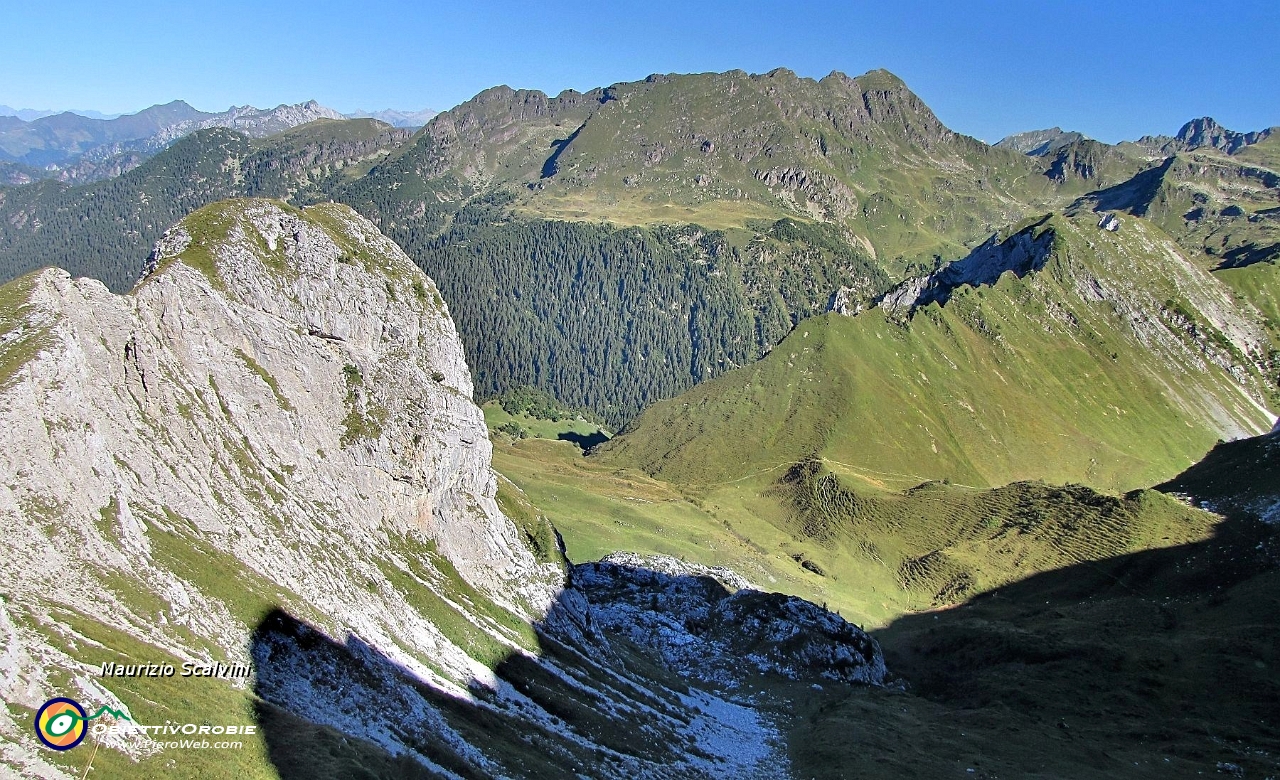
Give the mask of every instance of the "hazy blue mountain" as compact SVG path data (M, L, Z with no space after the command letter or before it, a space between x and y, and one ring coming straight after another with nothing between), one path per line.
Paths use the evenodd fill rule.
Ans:
M16 109L6 105L0 105L0 116L11 116L25 121L29 121L61 113L63 111L45 109L41 110L27 108L21 109ZM79 109L69 109L67 112L93 119L108 120L117 118L122 115L117 113L103 113L95 110Z
M392 109L385 109L377 111L358 110L344 115L348 119L362 118L372 118L390 124L395 127L410 128L422 127L438 113L430 109L425 109L414 111L404 111Z
M18 117L0 117L0 160L54 171L54 177L66 181L89 181L111 177L130 169L176 140L197 130L215 127L226 127L256 138L263 137L318 119L343 119L340 114L313 101L267 109L244 106L217 113L199 111L183 101L176 100L166 104L153 106L138 112L109 119L97 119L70 112L64 112L25 121Z

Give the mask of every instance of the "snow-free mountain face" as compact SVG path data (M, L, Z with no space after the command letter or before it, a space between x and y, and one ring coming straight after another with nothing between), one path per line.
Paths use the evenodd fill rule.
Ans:
M93 711L107 705L121 724L218 723L255 728L240 750L219 753L168 749L154 733L103 736L92 761L105 776L159 777L206 772L254 777L310 776L345 762L388 777L557 777L589 765L592 776L625 778L786 777L780 729L749 693L761 678L801 692L816 684L880 684L886 675L878 644L838 616L797 599L738 591L745 583L727 573L632 557L583 580L567 567L550 524L490 468L490 441L453 323L439 289L391 242L346 206L325 203L303 210L266 200L233 200L201 208L164 235L134 290L123 296L54 268L38 271L0 288L0 580L1 771L58 778L79 770L87 754L41 750L29 723L42 701L67 695ZM214 679L113 676L102 664L185 663L250 669L249 675ZM716 675L697 677L698 664L661 666L663 657L697 642L718 658ZM646 647L604 616L645 614L663 640ZM717 633L703 637L688 616L704 612ZM733 638L755 631L749 664Z
M1043 130L1028 131L1007 136L993 146L1009 149L1032 156L1042 156L1075 142L1085 139L1084 135L1078 132L1070 131L1065 131L1058 127Z
M882 70L851 78L837 72L815 82L781 69L764 74L656 75L643 81L557 95L498 87L436 117L406 143L372 131L350 144L334 125L316 127L317 164L303 146L278 161L215 134L188 138L107 186L82 188L28 187L6 192L0 207L0 273L11 276L50 262L102 279L118 292L127 289L152 241L185 212L220 198L243 194L282 197L299 204L331 200L347 203L378 225L441 285L451 303L483 399L529 384L620 427L647 405L763 356L802 321L829 308L863 308L895 283L967 256L1000 230L1069 206L1083 195L1142 190L1166 158L1157 150L1078 139L1036 158L950 132L902 81ZM1214 158L1210 166L1189 158L1174 165L1181 182L1160 211L1159 226L1174 237L1191 260L1233 267L1275 255L1274 174L1238 172L1270 166L1271 139L1240 148L1225 171L1216 148L1184 153ZM1269 312L1267 264L1255 263L1235 289ZM276 176L279 166L299 174L283 183ZM580 273L599 281L599 289L577 283Z
M260 110L250 106L233 107L222 113L202 113L181 100L154 106L137 113L106 119L92 118L68 112L21 121L16 119L0 125L0 160L45 169L51 177L67 181L83 182L107 178L129 169L176 140L197 130L215 127L231 128L255 138L263 137L319 119L343 119L342 115L313 101Z

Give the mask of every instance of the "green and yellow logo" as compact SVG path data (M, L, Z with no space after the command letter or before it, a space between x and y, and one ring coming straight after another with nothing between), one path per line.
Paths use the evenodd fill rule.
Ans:
M129 720L128 715L103 705L94 715L87 715L83 707L73 699L60 697L48 700L37 711L34 724L36 734L43 744L52 749L62 751L68 750L80 744L84 740L87 730L87 722L107 714L119 719Z

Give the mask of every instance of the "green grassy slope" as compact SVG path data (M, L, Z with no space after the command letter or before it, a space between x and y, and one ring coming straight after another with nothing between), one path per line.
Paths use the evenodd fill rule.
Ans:
M1274 171L1280 171L1280 134L1274 134L1257 143L1241 148L1232 156L1250 163L1268 168Z
M812 460L730 484L690 491L630 469L618 469L584 457L567 442L521 440L495 435L495 465L562 534L571 561L592 561L617 550L665 554L705 564L732 567L762 588L791 593L829 606L862 623L880 627L912 611L953 604L1034 574L1147 549L1205 539L1215 518L1148 490L1119 497L1103 494L1083 486L1056 487L1030 481L987 490L931 481L903 491L870 484L835 464Z
M1257 309L1265 318L1267 328L1273 342L1280 347L1280 257L1269 261L1257 262L1246 266L1215 270L1214 275L1232 289L1241 298Z
M887 663L910 681L909 692L861 693L836 690L815 694L795 710L789 745L797 775L825 780L858 776L904 777L1151 778L1222 776L1270 777L1279 770L1280 733L1272 717L1280 697L1274 671L1280 660L1274 640L1280 579L1255 547L1275 547L1274 535L1254 527L1221 526L1211 540L1081 564L1035 576L956 608L906 616L875 634L885 650Z
M980 487L1033 478L1126 489L1163 480L1198 459L1220 436L1247 435L1268 429L1272 420L1208 354L1227 365L1238 361L1256 394L1264 393L1266 378L1239 354L1260 347L1247 322L1233 318L1228 294L1214 278L1176 255L1160 232L1132 220L1117 234L1097 230L1092 218L1053 218L1047 225L1058 235L1044 268L1020 279L1008 272L992 287L960 287L945 305L931 304L903 322L877 308L852 317L829 315L804 322L765 359L654 406L599 453L603 462L630 465L677 483L714 485L816 455L852 473L897 488L941 477Z
M1259 524L1218 518L1147 489L1116 497L1082 487L1021 483L983 491L934 482L903 491L876 488L834 466L811 461L783 471L695 492L579 455L567 442L495 440L495 464L562 533L571 560L591 560L618 549L664 553L710 565L730 565L760 586L815 599L875 632L893 671L905 677L906 690L776 689L761 704L788 725L788 751L797 776L823 778L862 776L913 777L975 776L1154 778L1215 772L1219 761L1239 764L1261 777L1277 770L1273 753L1280 736L1269 716L1280 693L1274 682L1277 578L1266 557L1274 554L1274 532Z

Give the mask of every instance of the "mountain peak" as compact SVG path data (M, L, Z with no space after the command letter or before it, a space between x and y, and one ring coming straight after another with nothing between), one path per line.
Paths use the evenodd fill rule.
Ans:
M1034 157L1044 156L1086 138L1082 133L1071 131L1064 131L1058 125L1048 129L1028 131L1009 135L997 142L994 146L1019 152Z
M834 70L820 80L819 84L840 84L851 88L855 88L862 92L877 91L889 91L903 89L909 89L904 81L894 73L885 69L874 69L856 77L851 77L842 71Z
M1183 125L1175 137L1165 145L1172 151L1189 151L1205 148L1212 148L1228 154L1234 154L1242 148L1256 143L1270 136L1275 128L1244 133L1231 130L1224 127L1211 117L1205 116L1190 121Z
M906 82L889 70L881 68L869 71L854 79L865 89L873 89L882 90L907 88Z
M1205 140L1226 135L1239 135L1223 127L1212 118L1206 116L1194 119L1184 124L1175 137L1185 143L1198 146L1205 145Z

